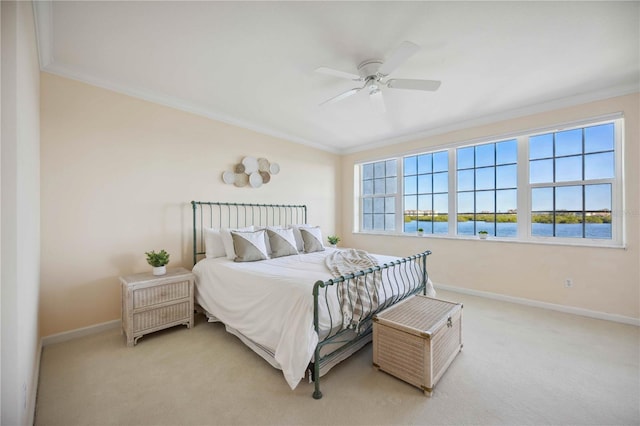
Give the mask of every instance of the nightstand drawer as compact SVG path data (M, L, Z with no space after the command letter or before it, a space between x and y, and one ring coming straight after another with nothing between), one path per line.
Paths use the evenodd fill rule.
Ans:
M133 331L134 333L155 328L159 326L165 326L174 322L178 322L190 319L191 315L190 308L190 300L186 300L183 302L170 305L155 309L147 310L143 312L134 313L133 318Z
M189 280L184 281L137 289L133 291L133 309L138 309L180 299L188 298L190 294L190 287L191 285Z

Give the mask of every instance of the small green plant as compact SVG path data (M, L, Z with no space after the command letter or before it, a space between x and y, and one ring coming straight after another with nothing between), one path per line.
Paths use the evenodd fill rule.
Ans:
M480 230L482 231L478 231L478 234L483 235L487 235L488 233L488 231L484 230Z
M169 255L164 249L157 253L155 251L145 252L147 257L147 261L151 266L155 267L159 267L164 266L169 263Z
M417 231L420 232L424 232L423 228L418 228Z
M339 237L335 235L332 235L327 237L328 241L331 245L335 245L339 243L341 241L340 237Z

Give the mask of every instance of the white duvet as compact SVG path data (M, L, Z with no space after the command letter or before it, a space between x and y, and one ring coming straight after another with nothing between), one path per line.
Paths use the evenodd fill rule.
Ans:
M196 276L196 301L208 312L228 326L235 329L254 342L270 349L275 355L275 359L282 371L289 386L294 389L304 375L318 342L318 337L313 326L313 299L312 292L315 281L333 278L325 265L325 257L335 250L328 247L324 252L295 255L254 262L233 262L224 257L203 259L194 266L193 271ZM323 314L321 305L319 330L329 330L328 316ZM329 301L332 313L341 312L336 299ZM373 255L382 264L398 258L393 257ZM333 327L341 323L341 319L333 317Z

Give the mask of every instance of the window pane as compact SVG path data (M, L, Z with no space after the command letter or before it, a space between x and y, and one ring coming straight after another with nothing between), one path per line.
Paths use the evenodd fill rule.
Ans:
M363 217L363 229L366 230L372 230L373 228L373 215L371 214L364 214Z
M553 211L553 190L552 186L547 188L536 188L532 189L532 211L536 212L545 211Z
M418 173L431 173L432 171L432 155L430 154L424 154L419 156L418 157Z
M549 134L534 136L529 138L529 158L532 159L549 158L553 157L553 134L549 133Z
M448 215L444 214L440 215L438 215L434 216L433 227L433 231L431 231L435 234L447 234L448 232Z
M474 189L474 169L464 170L458 172L458 191L465 191Z
M374 214L373 217L373 229L376 230L384 230L385 220L385 215L383 214Z
M473 168L475 163L474 162L474 147L468 147L466 148L461 148L457 149L457 168L460 169Z
M439 193L448 192L448 172L438 173L433 174L433 193Z
M476 233L480 231L486 231L491 235L495 235L495 222L491 221L486 222L484 221L479 221L477 222L476 223Z
M508 141L502 142L496 144L496 159L497 164L517 163L517 141L515 140Z
M387 160L386 163L386 176L388 177L397 176L397 161L395 160Z
M605 151L614 149L614 127L613 123L610 123L601 125L585 128L585 152L594 152Z
M496 236L503 237L517 237L517 214L498 214L496 218Z
M437 194L433 196L433 207L434 213L439 214L444 214L448 213L448 194Z
M414 194L410 196L405 196L404 199L404 207L405 213L408 213L409 211L413 211L417 210L417 198Z
M384 177L379 179L374 179L374 194L384 194L386 189L386 185Z
M476 169L476 190L489 189L495 189L495 167L487 167L485 168L480 168Z
M384 215L385 219L385 229L388 230L392 231L395 230L395 215L391 214L386 214Z
M573 156L571 157L556 158L556 177L555 182L562 182L578 180L582 180L582 156Z
M390 178L386 178L385 183L385 193L388 194L392 194L396 193L397 187L397 179L396 177L392 177Z
M538 183L553 182L553 160L536 160L530 162L530 183Z
M418 198L418 208L419 214L424 215L430 215L432 210L432 196L430 195L419 195Z
M417 192L417 177L415 176L411 176L409 177L405 177L404 180L404 193L407 194L416 194Z
M363 201L363 213L372 213L373 211L373 199L371 198L364 198Z
M423 228L424 233L433 233L433 225L432 221L428 220L430 221L420 221L418 225Z
M418 175L418 193L431 193L432 191L432 176L431 174L427 174L425 175Z
M510 190L500 190L496 192L496 211L502 213L516 213L517 207L517 189L512 189Z
M610 213L612 204L611 184L603 184L599 185L585 185L585 211L602 212Z
M582 213L569 213L557 212L555 216L555 237L576 238L583 238Z
M471 192L458 193L458 213L469 213L473 214L475 209L474 208L474 194L475 193Z
M363 174L363 179L373 179L373 164L365 164L362 166Z
M497 188L517 188L517 165L507 165L505 166L500 166L496 168L496 184Z
M564 187L557 187L555 191L555 196L556 210L559 214L563 211L582 211L582 186L566 186Z
M372 195L373 193L373 180L367 180L363 181L363 195Z
M385 213L390 214L396 213L395 212L395 197L386 197L385 200Z
M495 191L478 191L476 194L476 213L495 213Z
M405 157L404 162L404 175L412 175L417 174L417 158L416 156L413 156L409 157Z
M475 147L476 162L475 165L477 167L490 166L495 164L495 144L491 144L479 145Z
M475 235L475 223L470 215L458 214L457 219L457 233L460 235Z
M606 152L602 153L585 155L585 179L599 179L614 178L614 156L613 152Z
M385 162L378 162L374 163L374 178L381 178L385 177L386 169L386 167Z
M580 154L582 153L582 129L576 129L572 130L557 132L555 142L555 157L562 156Z
M374 201L373 204L374 210L373 208L374 213L384 213L384 207L385 209L384 202L384 198L374 198L373 201Z
M443 151L439 152L433 154L433 171L436 172L448 171L448 151Z

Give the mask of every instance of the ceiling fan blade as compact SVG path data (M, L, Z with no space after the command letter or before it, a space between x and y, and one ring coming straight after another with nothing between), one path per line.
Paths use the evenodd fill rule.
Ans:
M362 88L353 88L336 96L325 101L321 103L320 102L320 106L337 102L348 97L353 95L358 92Z
M361 80L359 75L343 71L333 69L325 67L320 67L314 70L316 72L341 78L352 80Z
M440 81L430 80L408 79L392 79L387 81L386 85L390 88L397 89L419 90L428 91L435 91L440 87L441 83Z
M407 41L403 41L387 58L383 64L379 67L378 73L384 76L388 75L411 56L417 52L420 48L419 46L411 42Z
M378 89L378 90L371 93L370 94L369 98L372 106L375 112L382 113L386 112L386 107L384 101L383 95L381 90Z

